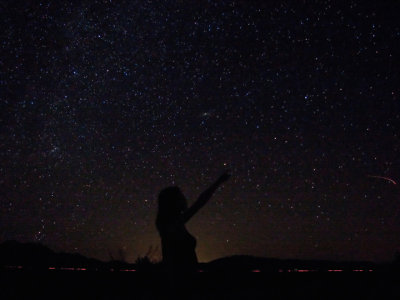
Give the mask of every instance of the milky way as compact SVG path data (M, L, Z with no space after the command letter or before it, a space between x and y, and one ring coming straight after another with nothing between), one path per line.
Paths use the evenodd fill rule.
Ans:
M197 252L200 262L235 254L288 258L391 260L400 246L400 201L398 185L367 176L373 174L399 180L400 127L399 68L400 22L398 16L400 6L397 1L171 1L97 1L69 1L2 1L0 8L0 239L41 242L57 251L75 252L106 260L121 248L130 262L160 244L155 225L158 192L168 185L179 185L190 203L226 169L231 169L232 177L188 225L188 229L198 240Z

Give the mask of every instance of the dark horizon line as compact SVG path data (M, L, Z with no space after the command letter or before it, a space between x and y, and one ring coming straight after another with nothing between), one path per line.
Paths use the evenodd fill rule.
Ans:
M87 256L77 252L56 252L48 246L40 242L22 242L15 240L6 240L0 243L0 253L3 254L4 248L9 247L23 249L27 250L30 247L34 247L41 250L41 253L47 252L47 255L78 257L82 259L102 264L116 263L120 263L128 265L136 265L144 260L153 265L162 263L162 260L153 260L146 255L137 257L136 261L132 263L128 262L123 258L113 258L109 260L104 260ZM396 264L400 264L400 253L395 251L395 254L392 260L381 261L361 260L320 259L308 258L304 259L300 258L285 258L269 257L257 256L249 254L236 254L220 257L207 262L198 262L201 265L217 263L224 260L245 258L255 260L259 260L281 262L292 262L315 263L327 263L348 264L355 263L359 264L384 265L393 263ZM5 257L0 257L0 265L4 258Z

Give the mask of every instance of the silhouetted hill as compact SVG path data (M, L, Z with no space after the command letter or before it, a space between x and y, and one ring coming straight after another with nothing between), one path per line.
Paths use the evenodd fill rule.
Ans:
M55 268L84 268L88 270L106 270L115 269L132 268L133 265L118 261L106 262L91 258L86 257L77 253L70 254L68 253L57 253L45 246L37 243L22 243L14 241L6 241L0 245L0 268L19 267L30 269L47 269L52 267Z
M104 262L96 259L86 257L79 254L57 253L45 246L37 243L21 243L14 241L6 241L0 245L0 269L12 269L19 268L37 270L46 270L50 268L61 269L68 268L91 270L95 271L126 270L149 271L156 271L160 270L160 264L153 264L145 257L137 261L137 264L131 264L119 261ZM355 262L343 262L320 260L306 260L265 258L243 255L234 256L217 259L208 263L200 263L200 269L206 272L231 273L264 272L268 273L285 272L308 271L325 272L334 270L349 271L360 270L367 271L371 270L376 271L399 271L399 264L394 263L380 264L365 261Z
M339 261L317 260L275 259L277 258L264 258L242 255L238 255L234 256L221 258L202 265L204 271L233 273L242 272L277 272L316 271L324 272L338 270L345 271L361 270L366 271L372 270L377 271L393 271L397 265L393 264L381 264L365 261Z

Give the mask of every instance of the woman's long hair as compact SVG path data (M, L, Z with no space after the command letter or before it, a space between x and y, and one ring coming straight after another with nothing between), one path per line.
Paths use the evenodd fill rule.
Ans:
M163 225L177 221L178 221L180 216L183 211L187 209L187 201L185 197L178 186L172 186L164 189L159 193L158 200L158 212L156 222L157 229L160 231L163 227Z

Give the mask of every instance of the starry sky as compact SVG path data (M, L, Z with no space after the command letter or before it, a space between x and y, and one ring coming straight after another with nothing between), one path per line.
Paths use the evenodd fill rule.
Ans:
M41 242L56 251L75 252L106 261L122 252L128 261L133 261L153 247L153 259L160 259L160 242L155 226L158 192L165 187L178 184L191 204L225 169L231 170L232 177L215 194L211 200L186 226L197 239L197 253L200 261L206 262L221 257L237 254L284 258L388 261L400 247L400 98L400 25L398 1L224 1L149 1L24 1L0 1L0 241L14 239L23 242Z

